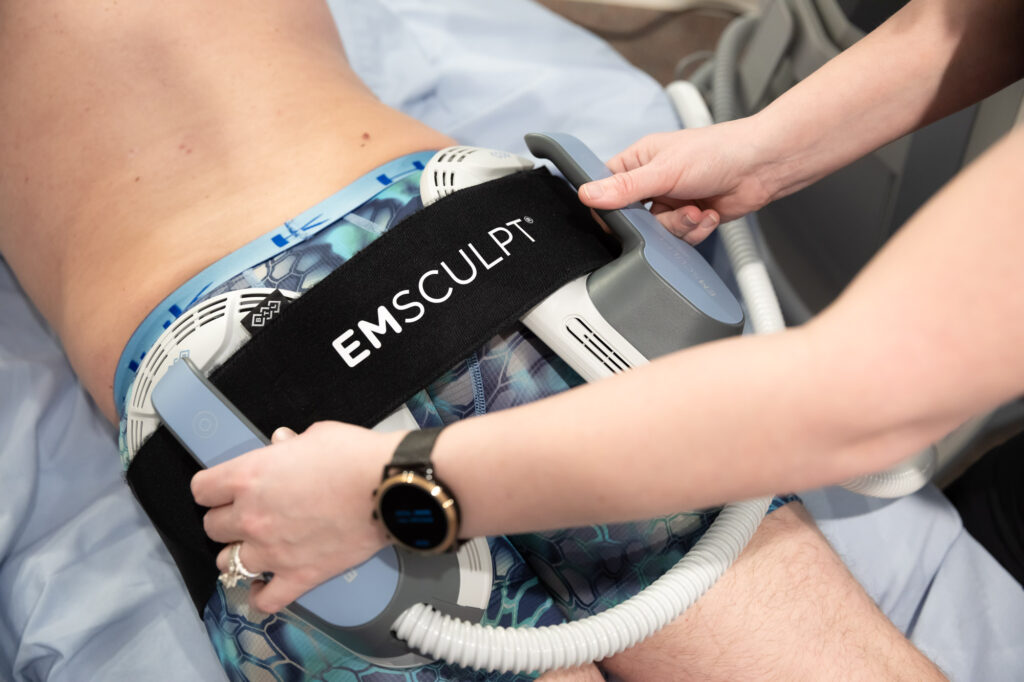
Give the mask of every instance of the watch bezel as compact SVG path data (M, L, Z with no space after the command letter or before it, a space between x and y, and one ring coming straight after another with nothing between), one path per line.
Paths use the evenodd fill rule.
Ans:
M455 499L441 482L433 476L410 470L404 470L384 478L375 492L375 515L381 522L389 539L403 549L421 554L441 554L454 548L457 544L459 521L458 507ZM434 500L447 524L446 532L442 540L434 547L426 548L409 545L393 534L382 508L383 502L388 492L401 485L411 485L424 491Z

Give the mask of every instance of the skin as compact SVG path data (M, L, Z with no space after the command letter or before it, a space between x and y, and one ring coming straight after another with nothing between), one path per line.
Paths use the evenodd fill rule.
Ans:
M972 416L1020 394L1024 386L1024 304L1015 293L1024 286L1021 177L1024 135L1019 129L1005 137L919 211L828 310L806 326L767 337L738 337L682 351L630 372L541 402L457 423L440 436L432 460L461 503L466 537L638 519L786 490L811 488L883 469L932 442ZM588 204L610 208L644 196L681 202L682 208L661 218L668 229L695 241L676 216L706 207L728 219L802 187L858 156L1024 75L1021 3L993 0L984 4L915 0L879 29L751 119L644 139L612 160L620 173L604 183L600 202L588 185L580 193ZM208 507L206 530L216 541L244 540L242 556L247 567L273 570L276 578L252 598L262 610L275 611L311 586L365 559L386 541L370 519L370 501L361 491L372 489L402 434L383 434L327 422L289 440L196 475L192 492ZM594 495L562 495L566 480ZM294 504L296 490L323 490ZM330 461L324 451L359 454ZM279 461L309 463L286 471Z
M653 210L667 229L694 245L704 239L720 221L730 221L802 188L892 140L973 103L1021 77L1024 54L1018 38L1024 21L1019 0L990 0L978 3L959 3L946 0L921 0L910 3L878 29L784 94L757 116L704 128L646 136L607 162L616 175L604 181L589 183L580 188L581 201L596 208L617 208L637 200L652 199Z
M31 3L0 2L0 123L0 250L30 298L61 338L72 367L109 420L116 421L112 392L115 364L131 333L163 297L204 267L319 202L380 164L410 152L447 147L455 141L380 103L350 69L329 12L323 2L173 2L104 2L91 7L59 0L42 10ZM252 59L252 44L268 45L266 60ZM37 87L40 82L60 83L59 87Z
M453 140L381 105L351 72L321 2L131 3L77 3L59 0L48 4L0 2L0 149L0 248L22 285L60 336L80 380L110 419L113 366L132 329L164 295L197 271L330 194L382 162L413 151L443 147ZM737 346L717 345L665 360L640 373L591 387L545 404L461 424L442 435L435 460L462 501L466 535L515 530L506 515L521 513L521 530L642 517L762 491L793 488L795 469L811 482L886 462L899 447L880 447L850 425L867 426L886 446L899 439L883 431L896 406L869 421L852 412L807 411L814 429L730 430L736 439L717 444L715 428L771 421L803 406L797 385L778 391L779 380L817 390L813 400L845 386L796 381L785 371L807 368L806 356L828 341L807 331ZM210 536L228 541L243 539L242 560L251 568L277 572L269 587L253 590L256 607L275 611L317 581L363 559L387 541L369 521L368 495L400 435L382 436L341 424L320 424L297 437L281 439L193 482L197 500L214 507L206 519ZM858 632L893 651L864 650L854 669L899 650L921 668L917 680L936 673L875 611L859 609ZM670 671L674 643L642 645L615 658L638 679L669 678L648 655L659 651ZM796 596L785 561L737 577L755 581L754 593ZM692 630L724 637L743 616L710 608L732 597L708 595L702 603L719 617L688 623ZM598 492L591 500L570 500L552 485L565 475ZM826 551L822 541L773 522L757 535L791 534ZM278 475L286 456L304 463L305 478ZM680 420L672 406L700 404L700 418ZM740 627L732 634L750 645L772 643ZM252 59L253 41L270 47L273 60ZM701 457L680 457L671 442L687 442ZM851 587L849 576L822 576L823 584ZM718 476L720 463L744 474L730 482ZM494 467L508 469L507 488L494 485ZM836 358L812 357L810 367L826 369ZM570 452L566 439L582 436L585 450ZM612 424L643 423L644 429L612 430ZM840 462L830 469L820 452L831 452ZM590 667L564 675L595 678ZM617 410L619 400L632 404L633 414ZM806 440L791 443L795 432L810 431ZM917 442L915 430L898 441ZM685 639L699 641L680 623ZM347 449L361 457L336 457ZM921 423L921 434L938 427ZM517 483L530 494L513 494ZM767 400L776 412L762 414Z

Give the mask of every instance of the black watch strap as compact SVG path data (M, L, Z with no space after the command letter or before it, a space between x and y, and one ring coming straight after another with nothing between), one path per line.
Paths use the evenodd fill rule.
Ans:
M435 427L426 429L410 431L397 446L391 461L385 468L384 475L388 476L390 471L396 469L414 469L424 467L432 467L430 457L435 443L444 427Z

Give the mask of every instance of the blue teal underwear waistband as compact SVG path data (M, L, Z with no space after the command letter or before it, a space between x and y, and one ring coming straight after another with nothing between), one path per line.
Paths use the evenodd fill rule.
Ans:
M257 238L198 273L161 302L142 322L130 338L117 363L114 384L114 399L119 416L123 416L129 389L142 360L161 334L179 316L208 292L244 270L269 259L324 230L360 206L397 180L422 170L426 162L434 155L435 151L424 151L407 155L382 165L353 182L340 191L275 229Z

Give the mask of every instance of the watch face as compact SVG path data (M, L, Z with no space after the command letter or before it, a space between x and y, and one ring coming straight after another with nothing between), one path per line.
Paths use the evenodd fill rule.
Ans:
M451 527L449 516L442 505L442 501L432 494L428 488L439 489L423 480L421 484L411 483L397 483L384 490L379 501L379 512L384 525L395 540L413 549L430 550L439 546L447 540Z

